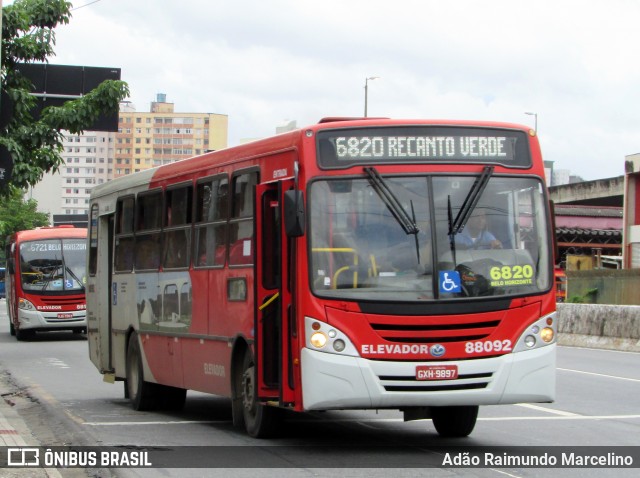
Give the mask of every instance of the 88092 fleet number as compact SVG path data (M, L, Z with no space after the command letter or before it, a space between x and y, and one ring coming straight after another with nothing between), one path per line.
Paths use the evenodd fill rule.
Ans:
M475 354L497 352L508 352L512 351L512 345L511 340L506 339L504 340L482 341L470 342L465 342L465 352L468 354Z

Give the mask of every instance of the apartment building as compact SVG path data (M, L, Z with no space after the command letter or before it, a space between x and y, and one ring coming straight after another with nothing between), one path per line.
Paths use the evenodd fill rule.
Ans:
M64 162L57 173L47 173L40 183L26 193L26 197L36 199L40 211L49 214L52 219L54 215L87 214L91 189L95 186L111 179L215 150L227 148L228 122L227 115L205 113L175 113L173 103L166 103L166 94L157 94L157 101L151 102L150 112L137 112L130 103L122 103L120 107L118 132L97 132L87 131L80 135L64 134L62 158Z
M138 112L129 107L121 107L119 118L118 132L116 136L114 168L113 174L114 178L184 159L210 151L227 148L228 122L227 115L208 113L178 113L174 111L174 104L166 102L166 95L158 93L156 101L151 103L150 112Z
M90 192L94 185L104 183L113 177L112 171L114 155L114 145L116 134L107 132L86 132L81 135L66 135L63 144L64 151L62 156L66 164L60 168L62 192L61 197L61 214L84 214L88 212Z
M79 136L63 132L63 150L61 154L63 161L57 172L45 174L40 182L26 193L26 197L36 199L39 211L48 213L51 219L55 215L88 214L89 194L93 186L107 181L113 177L114 146L116 133L110 132L92 132L88 131Z

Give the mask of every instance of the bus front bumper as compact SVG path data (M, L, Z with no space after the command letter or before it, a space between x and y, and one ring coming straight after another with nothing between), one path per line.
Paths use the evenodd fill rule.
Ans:
M437 362L401 362L370 360L359 357L347 356L314 351L304 347L301 355L303 402L304 410L401 408L406 407L512 404L528 402L541 403L554 401L555 395L556 343L536 349L483 359ZM416 367L422 365L458 365L458 379L421 381L415 379Z
M18 328L22 330L40 330L44 331L67 330L86 330L87 327L86 314L85 310L72 311L66 312L44 312L18 309L18 320L19 324Z

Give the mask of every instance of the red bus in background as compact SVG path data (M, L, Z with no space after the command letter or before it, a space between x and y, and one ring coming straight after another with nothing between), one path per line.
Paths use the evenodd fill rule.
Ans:
M46 331L69 330L75 333L82 333L86 331L85 269L86 261L86 245L87 229L68 226L57 226L17 232L8 237L5 253L6 261L6 297L7 311L10 323L10 333L20 340L29 339L36 331Z
M277 433L283 411L350 409L400 409L407 420L430 419L441 436L466 436L474 429L479 406L555 400L556 308L553 273L552 234L543 163L535 131L519 125L484 122L332 118L306 128L119 178L93 188L90 203L87 309L90 358L107 381L122 381L135 409L180 408L189 388L231 398L233 422L257 438Z
M554 271L555 284L556 292L556 298L557 302L566 302L567 284L567 279L565 271L561 268L556 267Z

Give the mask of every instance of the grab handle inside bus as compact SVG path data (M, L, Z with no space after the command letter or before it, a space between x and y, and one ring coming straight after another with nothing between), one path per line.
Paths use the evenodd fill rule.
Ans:
M304 235L305 225L305 214L303 192L299 190L289 190L284 192L284 215L285 231L288 237L299 237Z

